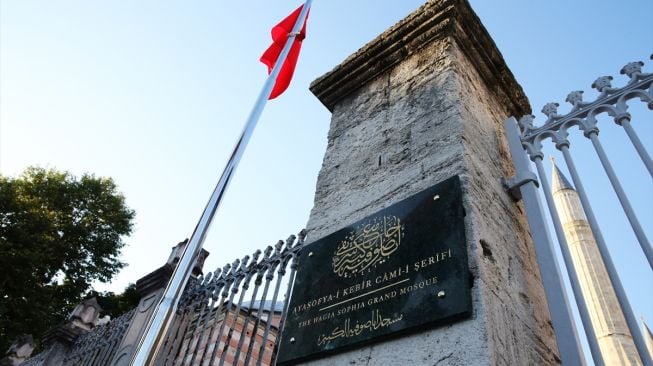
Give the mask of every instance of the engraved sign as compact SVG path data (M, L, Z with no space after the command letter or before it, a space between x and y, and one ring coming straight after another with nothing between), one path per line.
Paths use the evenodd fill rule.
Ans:
M377 264L382 264L391 254L397 250L400 244L402 233L402 227L400 219L395 216L374 217L370 222L360 225L338 245L337 249L333 257L333 270L337 275L345 278L361 274L368 273L375 268Z
M464 213L460 183L457 175L306 246L302 251L289 305L278 356L279 364L289 364L321 356L405 332L439 324L468 316L471 312L471 299L464 225Z

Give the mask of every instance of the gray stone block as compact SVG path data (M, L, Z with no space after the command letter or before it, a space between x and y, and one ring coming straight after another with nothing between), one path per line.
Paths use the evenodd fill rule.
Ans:
M314 205L307 225L309 241L313 241L454 175L460 175L463 186L470 271L474 278L472 290L473 314L469 319L409 334L306 363L312 365L545 365L560 364L547 306L523 210L502 188L501 178L513 175L502 124L506 117L531 112L527 101L485 29L464 0L430 1L312 84L311 90L333 113L323 165L318 178Z

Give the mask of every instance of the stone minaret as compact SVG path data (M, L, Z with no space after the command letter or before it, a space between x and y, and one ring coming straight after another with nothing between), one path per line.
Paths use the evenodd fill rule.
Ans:
M635 346L597 246L579 199L577 192L555 164L553 164L552 181L552 192L572 257L574 269L580 281L581 289L589 310L591 321L597 337L600 350L606 365L641 365Z
M642 324L647 348L649 352L649 354L653 359L653 335L647 325L642 318Z

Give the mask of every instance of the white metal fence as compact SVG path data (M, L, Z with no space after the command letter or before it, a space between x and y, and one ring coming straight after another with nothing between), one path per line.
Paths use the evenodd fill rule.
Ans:
M629 79L623 87L613 87L613 76L603 76L596 79L592 85L599 93L595 100L590 102L583 101L583 91L572 91L565 100L571 104L571 110L565 114L558 114L559 103L548 103L541 109L547 118L541 126L534 125L534 116L524 116L517 120L513 117L505 121L505 126L517 176L506 181L505 185L517 199L523 198L536 250L556 336L564 365L581 365L585 364L569 301L553 245L547 229L548 220L540 200L539 187L545 199L574 296L595 365L604 365L588 310L589 299L584 298L579 279L573 268L572 259L559 215L556 209L543 162L545 155L543 148L545 143L551 143L562 154L595 239L600 253L640 358L645 365L653 364L637 320L611 255L618 248L608 247L600 228L571 149L570 136L574 134L583 136L589 140L627 219L650 269L653 268L653 250L629 197L606 152L599 137L598 122L608 115L623 130L650 176L653 177L653 162L640 138L632 127L633 117L629 111L629 106L642 101L649 109L653 109L653 73L643 73L644 62L630 62L621 69L621 73ZM646 118L640 123L651 123L651 118ZM530 169L534 164L537 175ZM606 140L612 136L601 136Z

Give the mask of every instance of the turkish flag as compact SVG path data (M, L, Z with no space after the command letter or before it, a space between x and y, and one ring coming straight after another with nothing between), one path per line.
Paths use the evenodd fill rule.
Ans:
M303 7L303 4L279 23L273 27L271 31L273 42L269 48L264 52L260 59L261 62L268 66L268 74L270 74L296 22ZM275 84L268 99L274 99L286 90L292 78L299 55L302 42L305 37L306 31L306 19L299 34L294 39L288 55L283 64L279 73Z

